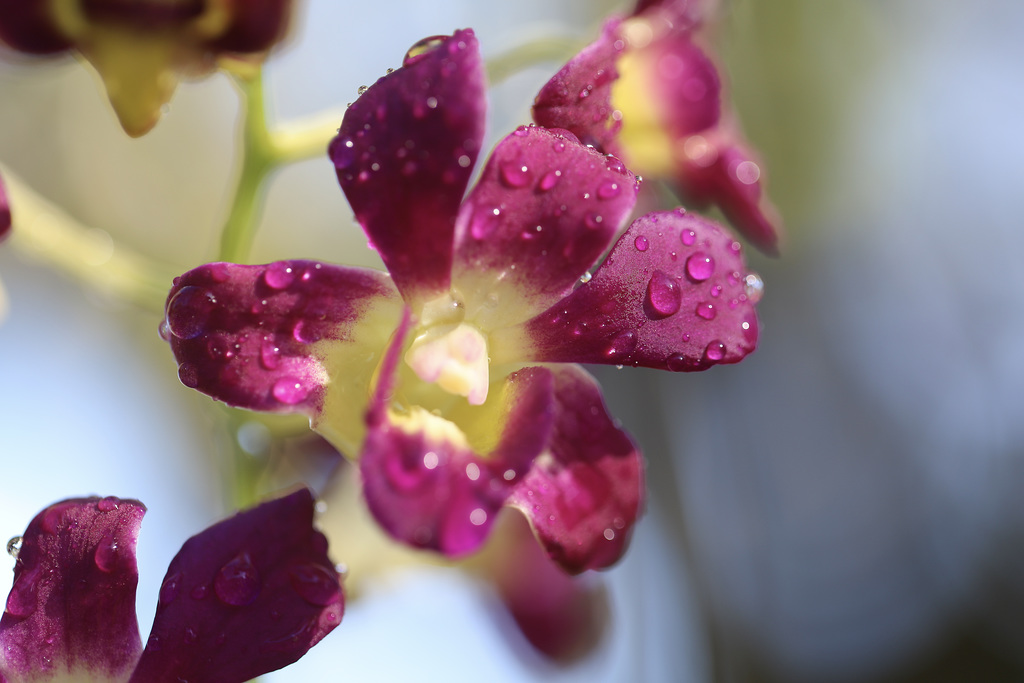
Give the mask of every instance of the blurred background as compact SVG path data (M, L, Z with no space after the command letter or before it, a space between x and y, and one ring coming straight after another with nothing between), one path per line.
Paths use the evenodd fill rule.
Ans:
M556 665L531 652L482 580L394 555L395 572L381 573L393 556L346 528L357 525L350 499L327 497L323 519L337 561L372 564L341 626L299 663L264 680L625 681L883 681L1024 681L1024 171L1024 5L999 1L723 0L713 35L745 133L764 158L769 193L785 218L787 234L779 260L747 255L765 281L762 347L742 364L689 375L597 368L608 403L642 445L649 461L650 503L625 560L599 578L607 590L609 622L595 650L570 665ZM140 543L139 622L147 632L165 566L185 539L225 513L220 409L177 382L173 359L155 333L160 314L110 299L6 243L0 250L7 316L0 326L0 533L15 537L38 511L56 499L92 493L140 498L149 508ZM73 60L32 61L6 54L0 60L0 164L86 226L99 254L118 243L168 263L174 275L213 257L231 183L237 96L223 75L182 86L157 129L139 141L123 136L93 75ZM592 40L605 14L623 5L593 0L366 4L305 0L287 43L267 64L272 114L279 120L339 111L424 36L473 26L488 58L538 35ZM313 257L348 264L375 265L325 157L283 169L272 181L252 261ZM528 119L532 96L560 64L524 70L491 92L489 144ZM0 593L6 594L11 575L0 571Z

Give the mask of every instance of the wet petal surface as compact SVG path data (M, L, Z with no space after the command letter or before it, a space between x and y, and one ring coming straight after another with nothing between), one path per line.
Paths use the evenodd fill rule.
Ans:
M477 41L472 31L464 29L451 36L426 40L406 57L405 65L375 82L347 111L337 137L332 141L329 152L340 183L361 225L382 257L400 291L409 303L429 299L449 287L455 219L479 151L483 135L485 104L483 70Z
M637 179L619 161L584 146L570 133L535 127L521 127L497 145L478 182L464 204L458 220L453 286L465 303L467 314L485 329L511 324L531 317L570 292L580 276L607 250L631 211L637 195Z
M341 622L344 602L338 575L327 555L327 539L313 527L314 499L306 488L238 514L211 527L187 541L169 567L161 589L154 625L142 657L131 679L132 683L241 683L294 662Z
M523 326L527 339L493 338L492 353L504 354L503 344L526 347L522 352L531 360L580 362L639 366L678 371L702 370L713 365L739 362L757 346L758 322L754 306L763 288L759 277L746 271L739 245L727 231L711 221L678 211L650 213L634 222L593 277L571 295Z
M217 263L204 265L177 278L168 298L165 322L160 331L171 346L179 365L178 373L182 383L233 406L272 412L301 412L316 418L325 402L330 372L325 365L328 355L336 365L348 353L363 354L356 342L369 344L370 354L382 347L397 319L401 303L388 277L376 271L294 260L254 266ZM383 328L383 340L377 337L376 329Z
M632 527L640 512L644 490L642 457L630 438L608 414L597 383L578 366L564 366L554 369L556 411L554 430L545 453L534 460L529 470L514 488L508 502L525 515L551 559L571 574L610 566L624 553Z
M34 518L24 534L15 569L15 578L0 625L0 676L13 681L44 679L63 674L98 680L125 680L139 657L141 645L135 611L135 596L137 584L136 542L145 507L137 501L110 497L70 499L49 507Z

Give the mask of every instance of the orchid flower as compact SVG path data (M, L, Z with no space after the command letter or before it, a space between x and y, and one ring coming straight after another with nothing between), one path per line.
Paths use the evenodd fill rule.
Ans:
M639 450L606 410L598 385L576 362L693 370L739 361L755 347L758 327L754 307L759 281L745 270L738 243L721 227L680 210L645 215L632 224L591 278L589 271L619 235L636 199L638 180L620 161L589 148L567 131L523 126L497 144L473 189L464 198L483 137L486 92L478 43L471 29L415 45L400 68L376 81L348 110L329 151L343 191L390 273L297 260L253 266L213 262L177 277L168 298L162 334L174 350L181 382L231 405L260 411L305 413L314 429L359 463L367 505L383 528L399 541L457 558L480 548L502 506L517 508L528 520L548 555L569 573L606 567L619 559L643 503L643 466Z
M0 40L14 49L29 54L56 54L74 50L88 60L101 76L112 105L125 131L133 137L144 135L158 122L164 106L170 101L180 77L209 73L216 67L216 58L225 55L259 57L283 37L292 0L0 0Z
M327 557L327 539L312 526L314 502L309 491L304 489L225 519L188 540L171 563L161 587L154 625L144 650L134 610L137 581L136 541L145 508L139 501L111 497L70 499L50 506L33 519L20 541L13 584L0 625L0 683L59 681L110 681L140 683L240 683L294 662L341 622L343 597L337 574Z
M533 110L534 120L542 126L565 128L596 148L619 156L629 167L649 178L665 178L674 181L688 199L700 205L716 204L739 231L763 252L777 254L779 218L777 212L763 195L761 167L739 133L734 114L721 111L721 82L714 63L697 44L702 3L684 0L643 0L626 20L615 16L605 23L601 36L564 66L538 93Z

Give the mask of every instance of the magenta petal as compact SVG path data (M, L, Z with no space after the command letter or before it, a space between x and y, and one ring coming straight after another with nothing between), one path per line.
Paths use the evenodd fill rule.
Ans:
M0 0L0 41L17 50L32 54L48 54L70 49L71 43L60 31L51 17L52 3L47 0Z
M503 425L487 425L488 429L500 430L501 435L494 450L484 458L473 451L466 442L451 435L456 426L426 412L419 415L394 415L389 408L391 379L394 375L405 330L401 329L382 366L380 386L368 413L368 431L360 460L364 494L371 513L391 536L414 547L433 549L449 556L460 556L478 549L487 536L510 489L547 442L552 422L552 382L549 370L529 367L505 378ZM492 400L499 387L491 387Z
M564 131L522 126L498 144L460 214L456 238L455 288L471 292L488 292L506 286L514 286L517 296L529 299L528 315L535 314L569 292L582 274L605 252L629 215L636 200L637 180L615 157L608 157L580 144L576 137ZM460 287L467 280L473 285Z
M12 217L9 203L4 186L2 177L0 177L0 242L10 233L12 223Z
M619 75L614 64L625 47L624 41L618 37L619 19L612 19L604 24L601 36L566 64L537 94L533 108L533 118L539 125L550 128L563 128L578 136L583 143L593 145L602 151L616 153L615 139L622 124L613 117L614 109L611 103L611 86Z
M152 631L131 683L240 683L293 663L340 623L345 605L338 575L327 555L327 539L313 527L314 499L306 488L292 494L262 504L212 526L187 541L171 563L162 586Z
M699 152L686 159L679 173L679 183L687 196L701 203L713 203L719 207L733 226L762 251L770 255L777 255L778 249L780 219L777 211L763 195L761 167L742 146L731 141L726 133L719 131L714 134L700 137L691 147Z
M186 385L233 406L271 412L302 412L312 415L320 410L327 378L317 352L318 341L345 343L354 324L371 308L398 298L387 276L376 271L295 260L254 266L220 263L206 264L177 278L167 300L165 324L160 329L179 362L178 377Z
M523 512L551 558L570 574L609 567L624 553L631 529L639 514L644 490L642 457L630 438L609 416L597 383L578 366L565 366L554 369L556 412L554 430L546 454L537 458L509 497L509 503Z
M406 57L404 66L378 80L347 110L338 135L331 143L329 152L340 183L356 215L407 301L426 300L448 288L452 255L452 239L456 216L482 142L485 110L484 75L477 40L471 30L461 30L449 38L426 39Z
M235 0L229 2L231 18L228 28L209 47L216 51L223 51L241 53L253 53L267 50L284 35L291 11L292 0Z
M754 306L761 294L761 280L746 270L739 243L725 230L709 220L679 211L650 213L635 221L591 280L561 302L524 325L534 347L527 355L531 360L581 362L640 366L679 371L702 370L713 365L739 362L757 346L758 323Z
M0 625L0 670L12 680L46 679L69 671L80 676L93 676L97 680L124 679L136 663L141 647L135 611L135 597L138 575L135 552L137 536L146 509L140 502L109 497L73 499L52 505L34 518L24 534L15 569L15 578Z
M657 100L664 119L665 130L674 138L678 139L716 125L721 115L721 83L716 66L693 41L692 33L683 31L674 31L663 39L653 42L647 50L652 73L646 74L653 98Z

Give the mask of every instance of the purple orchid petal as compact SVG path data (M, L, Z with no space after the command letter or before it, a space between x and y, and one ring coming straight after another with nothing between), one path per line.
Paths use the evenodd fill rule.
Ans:
M754 306L761 294L761 280L746 270L739 245L726 230L706 219L679 211L650 213L634 222L590 282L524 326L529 343L491 334L494 355L507 354L502 345L534 345L523 352L532 361L561 361L641 366L678 371L702 370L713 365L739 362L757 346L758 324Z
M118 24L129 26L133 28L152 31L159 30L176 29L202 15L205 9L203 0L194 0L173 3L131 0L80 0L80 10L83 16L92 22Z
M8 198L7 197L2 177L0 177L0 242L9 235L12 225L12 217Z
M567 129L586 144L595 146L600 151L618 153L616 142L621 123L611 101L611 86L619 76L615 63L625 48L625 41L618 36L621 20L614 18L605 23L600 37L567 63L537 94L533 107L533 119L542 127Z
M763 195L761 167L744 147L733 141L734 136L717 130L713 135L691 136L684 146L684 158L678 176L681 187L687 196L702 204L714 203L721 209L730 223L763 252L770 255L778 255L779 227L781 221L775 208Z
M211 45L213 50L239 53L254 53L267 50L282 38L285 34L292 7L292 0L231 0L229 12L231 17L230 25Z
M712 127L718 123L721 113L721 83L716 66L693 41L691 33L684 31L673 31L663 39L655 41L646 49L636 51L636 58L644 60L646 66L637 76L647 79L646 86L658 108L665 129L675 140Z
M525 472L532 458L544 448L552 423L552 383L549 370L530 367L506 377L502 392L493 387L486 405L466 408L463 423L475 421L488 438L496 432L500 433L490 452L478 456L465 433L454 424L417 406L403 414L390 409L393 386L408 318L382 362L379 387L367 416L368 431L360 461L364 493L370 511L391 536L414 547L429 548L450 556L461 556L478 549L487 536L514 482Z
M376 271L295 260L254 266L220 263L206 264L177 278L167 300L166 319L160 331L169 343L179 363L178 373L182 383L233 406L272 412L301 412L315 417L323 406L328 379L323 359L336 348L377 343L376 334L354 332L370 315L398 318L401 303L388 277Z
M65 676L77 680L124 680L135 665L142 649L135 612L135 598L138 576L135 551L137 536L146 507L137 501L110 497L71 499L48 507L33 519L24 534L15 569L15 578L0 625L0 668L11 680L34 680Z
M553 370L557 411L553 433L546 453L535 459L531 468L514 488L507 503L523 511L550 558L569 573L576 574L585 570L606 568L618 560L624 552L632 527L640 512L644 489L642 457L630 438L608 414L597 382L578 366L563 366Z
M31 54L52 54L70 49L72 44L56 25L52 16L52 3L47 0L0 0L0 41L19 51Z
M340 623L345 603L337 572L327 555L327 539L313 527L314 499L306 488L238 514L211 527L188 540L171 563L162 586L152 632L130 683L241 683L294 662Z
M485 110L484 77L477 39L471 30L461 30L450 36L424 40L405 57L404 66L378 80L347 110L338 135L331 143L329 152L340 183L361 225L382 257L404 298L410 302L427 300L448 289L452 258L452 241L456 216L482 142Z
M635 203L638 186L636 178L615 157L607 157L583 145L569 132L535 127L521 127L496 146L478 182L464 204L457 225L453 287L465 296L467 310L480 310L477 320L485 329L511 324L533 316L570 292L580 276L605 252L623 225ZM494 321L486 320L488 310L493 310Z

